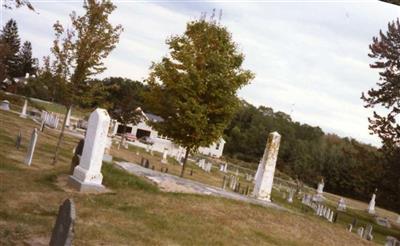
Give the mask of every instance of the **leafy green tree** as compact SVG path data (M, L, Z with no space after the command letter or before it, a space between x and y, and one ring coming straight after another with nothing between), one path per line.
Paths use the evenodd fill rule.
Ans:
M2 42L3 42L7 45L8 51L4 59L4 64L6 72L6 78L12 79L15 77L21 76L21 73L19 69L19 58L18 53L20 49L20 38L18 33L18 29L16 21L12 19L10 19L3 28L0 38Z
M91 101L90 93L86 93L92 88L88 81L92 76L103 72L106 68L103 61L115 47L118 42L122 27L121 25L113 26L109 21L109 16L116 8L110 0L88 0L84 2L83 7L86 11L84 15L78 16L74 11L70 16L72 24L70 29L65 29L58 21L53 25L56 37L51 51L55 58L52 64L52 69L53 75L57 78L58 88L64 92L63 103L68 108L66 116L73 106L82 101ZM61 143L63 138L66 120L65 116L57 146L53 164L56 164Z
M218 140L222 135L223 131L232 118L238 106L238 100L236 94L237 90L248 83L253 78L253 74L241 67L245 56L237 50L237 46L232 40L231 35L226 28L206 21L194 21L188 23L185 33L180 36L173 36L166 41L170 51L170 55L163 58L161 62L152 64L150 76L147 81L150 90L146 95L147 104L153 112L162 117L164 122L151 123L161 134L172 138L174 142L184 147L186 152L181 173L183 177L187 158L190 152L197 150L201 146L207 146Z

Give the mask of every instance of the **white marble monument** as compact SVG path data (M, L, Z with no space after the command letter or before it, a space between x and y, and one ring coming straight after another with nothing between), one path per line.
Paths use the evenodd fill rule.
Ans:
M168 163L167 159L168 155L168 149L164 149L162 158L161 163L166 164Z
M368 213L371 214L375 214L375 205L376 193L375 195L376 191L377 190L375 190L369 203L368 209Z
M88 127L85 139L85 143L79 165L75 167L74 171L68 182L70 186L82 192L99 191L105 190L102 184L103 177L101 173L102 161L106 145L108 132L110 121L110 117L105 109L98 108L93 112L91 114L88 123Z
M253 196L260 200L264 200L270 202L271 200L271 194L276 164L280 144L281 136L278 132L273 132L269 134L269 135L264 153L259 165L258 170L257 169L258 174L256 178L254 190L253 192Z
M22 110L20 114L20 117L25 118L26 118L27 114L26 116L28 102L25 98L24 104Z
M65 125L66 127L70 127L70 122L72 110L72 106L68 107L68 109L66 118L65 123L66 121Z
M36 144L38 135L38 132L36 128L35 128L32 133L31 138L28 149L27 154L25 160L25 164L29 166L31 165Z
M346 204L344 198L340 198L338 204L337 210L340 211L346 211Z

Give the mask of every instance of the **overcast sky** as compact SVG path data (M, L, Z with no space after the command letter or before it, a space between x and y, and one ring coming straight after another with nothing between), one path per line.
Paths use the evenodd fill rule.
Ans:
M378 82L378 72L369 68L368 46L381 29L387 30L387 23L400 17L400 7L376 1L206 1L169 1L114 1L118 7L112 15L112 23L123 25L124 29L117 47L106 61L107 69L101 76L120 76L138 80L146 78L152 61L159 61L168 51L165 40L171 35L184 33L186 22L200 18L201 12L208 12L208 18L214 8L222 11L221 24L227 26L239 48L246 56L244 67L253 71L256 75L252 83L241 90L238 95L256 106L263 105L271 107L276 111L288 112L295 121L321 127L324 131L354 138L378 146L379 142L378 138L369 134L367 117L373 112L364 108L360 96L362 91L366 91ZM1 9L1 25L11 18L17 19L21 39L32 41L34 56L40 58L49 54L51 43L54 38L52 26L57 19L68 24L68 15L73 9L82 14L82 1L56 1L48 0L32 1L37 14L24 8L12 11Z

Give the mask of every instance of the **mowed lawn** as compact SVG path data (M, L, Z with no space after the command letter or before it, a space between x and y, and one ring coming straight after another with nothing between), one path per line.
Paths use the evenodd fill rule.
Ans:
M52 167L51 162L58 133L49 129L39 135L32 166L25 166L23 162L32 129L39 126L29 119L23 119L10 112L0 111L0 245L21 245L25 240L36 240L48 243L59 206L65 198L74 198L77 216L74 245L368 245L372 243L360 239L353 233L348 233L343 225L328 223L314 216L308 216L298 213L286 212L226 199L207 196L161 192L152 184L144 180L128 174L110 164L103 165L104 184L112 192L101 194L83 194L63 190L63 182L69 169L72 151L78 140L69 136L65 138L59 164ZM19 151L15 147L15 139L20 129L23 136L22 147Z

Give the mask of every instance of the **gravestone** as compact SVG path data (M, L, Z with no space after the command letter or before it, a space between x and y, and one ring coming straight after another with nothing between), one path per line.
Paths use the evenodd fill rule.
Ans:
M347 230L350 232L352 232L352 228L353 228L352 224L348 224Z
M373 237L372 232L373 228L371 224L368 224L366 227L365 232L364 230L363 238L369 241L373 240Z
M32 133L31 138L27 152L27 154L25 160L25 164L29 166L30 166L32 162L33 156L35 150L38 134L38 132L36 128L35 128Z
M21 145L22 139L22 135L20 130L19 132L16 139L16 147L18 151Z
M293 203L293 198L295 191L296 190L292 189L289 191L287 202L292 203Z
M359 227L357 230L357 235L361 237L362 239L364 232L364 228L363 227Z
M20 117L25 118L26 118L27 114L26 116L28 102L25 98L24 104L22 110L20 114Z
M391 228L391 225L388 219L389 218L376 217L375 220L376 218L376 223L382 226L389 228Z
M376 189L372 196L370 202L368 206L368 213L371 214L375 214L375 204L376 194L375 194L377 190Z
M65 126L68 127L70 127L70 120L72 111L72 107L70 107L72 106L68 107L68 110L65 122Z
M275 132L269 133L269 135L264 153L259 165L258 170L258 174L256 178L255 185L253 192L253 197L254 195L257 199L264 200L270 202L271 200L271 194L274 176L276 164L277 157L279 149L280 141L281 137L279 133Z
M72 245L74 234L74 224L76 217L75 205L72 199L66 199L60 207L58 213L56 221L52 232L51 239L49 245L52 246L68 246Z
M346 207L345 200L342 198L340 198L338 204L337 210L340 211L346 211Z
M111 137L107 137L105 149L103 157L103 161L108 162L112 162L113 158L111 154L110 153L112 145L112 141Z
M168 153L168 149L164 149L163 156L161 162L161 163L166 164L167 164L168 160L167 162Z
M385 245L383 246L400 246L400 241L398 240L397 239L397 238L391 236L387 236L386 239Z
M106 110L98 108L92 112L89 118L88 127L85 138L85 142L81 159L79 165L75 167L73 175L69 177L69 185L81 192L100 191L104 191L104 187L102 184L103 175L101 174L102 160L104 154L107 138L108 129L109 129L110 118Z
M9 104L10 104L8 100L4 100L0 102L0 109L8 111L10 110L10 108Z
M75 167L79 165L83 150L84 146L84 139L81 139L78 143L78 144L75 149L73 159L72 157L71 165L69 173L70 175L74 175L73 174Z

